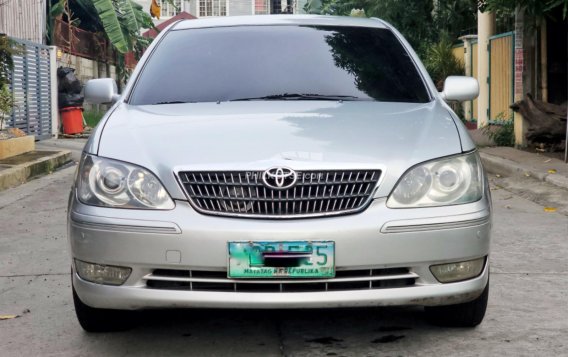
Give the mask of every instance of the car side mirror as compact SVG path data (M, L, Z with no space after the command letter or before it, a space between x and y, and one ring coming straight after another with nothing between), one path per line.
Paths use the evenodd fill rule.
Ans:
M466 101L473 100L478 97L479 93L479 85L477 79L472 77L462 76L450 76L445 79L443 91L440 94L442 98L446 101Z
M121 97L118 93L118 89L115 80L108 78L103 78L99 79L93 79L88 81L85 87L85 100L90 103L95 104L111 104L117 101Z

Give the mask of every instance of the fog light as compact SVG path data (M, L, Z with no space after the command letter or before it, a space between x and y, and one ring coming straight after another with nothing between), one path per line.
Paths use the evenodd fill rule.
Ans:
M132 270L131 268L125 267L112 266L89 263L78 260L75 260L76 271L81 279L98 284L115 285L121 285L127 280Z
M433 274L439 282L444 283L455 282L470 279L480 275L484 267L485 257L468 261L445 264L431 266L430 269Z

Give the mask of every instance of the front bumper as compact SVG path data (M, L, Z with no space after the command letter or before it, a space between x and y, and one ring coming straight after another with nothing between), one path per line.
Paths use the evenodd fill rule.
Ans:
M302 308L401 305L419 305L430 306L454 304L473 300L481 294L488 281L488 264L480 276L466 281L444 284L439 283L429 270L430 265L468 260L488 256L490 243L490 204L486 198L478 202L461 206L414 209L387 209L384 199L375 199L364 212L348 216L280 221L214 217L195 212L187 202L178 201L173 211L143 211L102 208L83 205L72 196L69 212L69 235L72 257L83 261L101 264L132 267L132 274L122 286L110 286L90 283L73 274L73 285L81 301L95 308L128 309L192 307L223 308ZM362 290L303 292L246 292L165 290L148 287L146 277L157 269L212 271L225 271L227 264L227 242L245 240L305 241L316 240L334 240L336 247L336 266L338 270L406 268L417 277L412 286Z

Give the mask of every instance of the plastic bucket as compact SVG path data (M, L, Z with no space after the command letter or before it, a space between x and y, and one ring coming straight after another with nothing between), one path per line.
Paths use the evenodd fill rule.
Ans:
M60 109L60 113L63 125L63 130L64 134L73 134L82 133L84 129L83 124L82 107L67 107Z

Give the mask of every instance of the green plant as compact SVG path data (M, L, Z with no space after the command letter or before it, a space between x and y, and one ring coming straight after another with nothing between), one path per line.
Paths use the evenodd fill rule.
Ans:
M352 9L363 9L367 17L378 17L390 23L400 31L420 56L424 58L425 53L432 43L438 42L443 34L447 34L450 38L455 39L466 29L476 28L477 22L477 0L414 0L410 1L392 0L321 0L321 6L315 6L311 3L306 9L311 13L317 13L333 15L349 15Z
M52 0L49 15L51 21L59 16L65 16L68 22L85 30L95 32L104 32L117 52L123 54L127 52L135 50L137 42L141 40L140 30L155 27L149 14L144 11L143 7L133 0Z
M447 37L443 37L440 41L427 49L424 62L427 69L434 82L439 90L442 90L444 81L448 76L455 75L464 75L465 72L464 65L459 59L454 56L452 43Z
M13 109L14 105L14 101L12 93L8 89L7 83L0 85L0 131L3 130L4 124L5 119L10 115Z
M51 0L50 5L48 27L48 36L53 44L53 25L56 18L63 17L67 22L84 30L95 32L103 32L109 40L116 52L117 75L120 83L126 82L130 73L125 64L125 54L129 52L134 53L134 58L139 59L152 40L141 35L141 29L155 28L149 13L145 12L142 6L132 0ZM172 3L171 0L165 0Z
M13 68L13 56L17 55L21 52L19 48L16 43L4 34L0 34L0 88L4 85L9 83L9 75Z
M496 116L495 124L486 126L482 129L483 133L491 139L496 145L501 146L506 146L510 147L514 146L515 142L514 125L514 120L511 118L507 120L504 113L502 112Z
M99 122L101 120L105 113L105 111L95 110L87 110L83 112L83 116L87 126L91 127L95 127Z
M497 12L499 11L514 12L517 7L524 10L526 14L539 18L545 17L550 15L551 11L560 6L562 6L563 12L563 18L565 19L568 13L568 0L484 0L481 6L481 11L488 11Z

